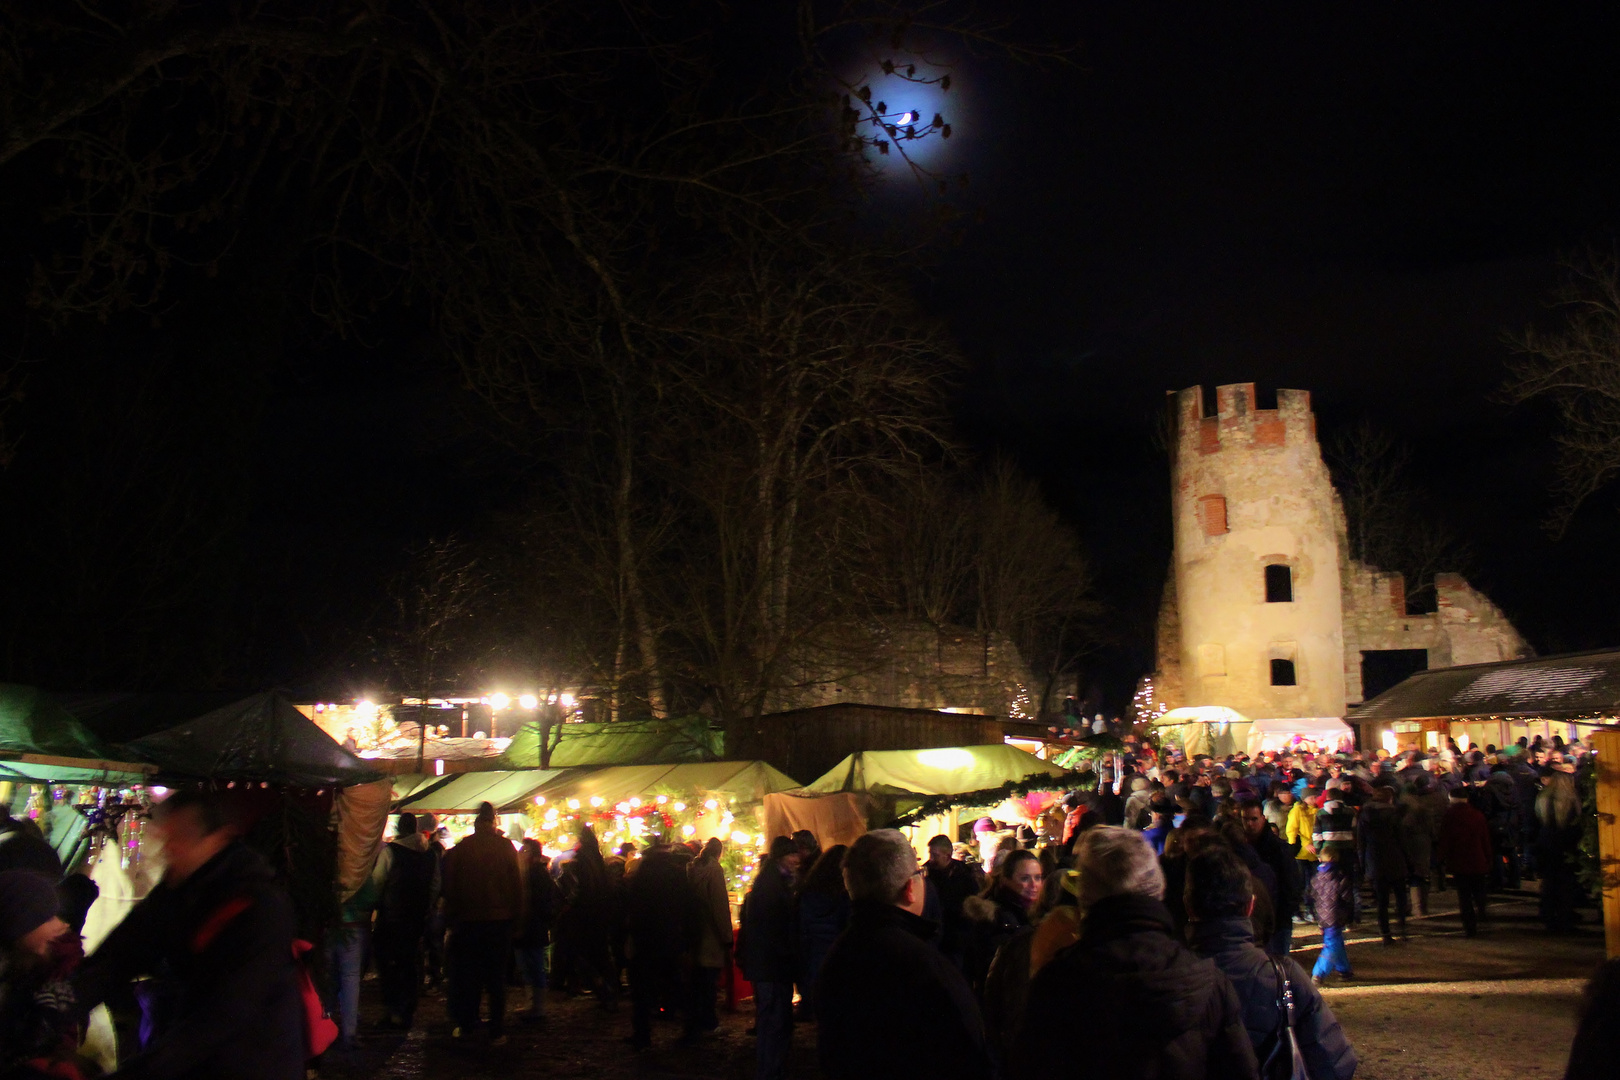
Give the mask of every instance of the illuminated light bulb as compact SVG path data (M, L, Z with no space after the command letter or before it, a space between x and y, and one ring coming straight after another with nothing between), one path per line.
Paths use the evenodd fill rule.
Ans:
M656 803L659 805L663 805L667 803L669 797L662 795L656 796Z
M738 844L746 844L750 838L748 834L740 831L736 831L731 834L732 842Z
M678 812L682 812L686 810L686 804L677 801L673 806L674 811Z
M639 797L634 797L628 801L631 807L641 807L641 801Z
M604 799L599 796L594 796L590 798L590 805L593 807L601 807L604 803Z
M511 703L511 698L504 693L498 692L490 696L489 702L493 709L497 711L503 710L509 707Z
M757 833L754 837L754 842L756 846L763 847L765 840L764 836Z
M704 805L706 809L713 810L718 808L718 801L713 799L705 801Z
M577 799L568 799L568 805L569 809L576 810L580 808L580 801Z
M565 709L572 709L576 704L576 699L573 694L564 692L558 696L558 704Z
M537 795L534 798L535 805L539 806L543 806L546 801L544 796Z
M690 837L694 835L696 831L695 826L689 824L682 827L682 835L686 837Z
M522 709L531 711L537 708L539 703L538 697L533 694L525 694L520 696L519 703Z

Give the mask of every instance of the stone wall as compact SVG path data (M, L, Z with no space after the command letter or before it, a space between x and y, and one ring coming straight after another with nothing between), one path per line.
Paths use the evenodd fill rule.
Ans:
M1182 664L1182 648L1179 609L1177 602L1175 565L1172 560L1163 590L1157 623L1156 666L1152 681L1155 701L1173 709L1185 704Z
M1436 574L1437 611L1436 617L1449 644L1449 666L1534 657L1534 652L1499 608L1458 574Z
M922 621L891 620L858 627L845 627L835 634L836 646L809 650L796 662L796 686L773 695L765 711L778 712L847 703L910 709L932 709L1017 718L1033 715L1038 691L1016 646L1004 636L994 635L989 638L962 627L937 627Z
M1186 705L1224 705L1255 718L1343 715L1344 689L1338 506L1318 448L1308 392L1280 389L1276 409L1257 409L1253 383L1217 387L1215 416L1204 416L1202 389L1194 387L1173 395L1177 436L1171 480L1182 697ZM1268 566L1285 567L1292 598L1286 602L1267 602L1266 572ZM1292 664L1295 685L1278 685L1273 680L1274 661Z

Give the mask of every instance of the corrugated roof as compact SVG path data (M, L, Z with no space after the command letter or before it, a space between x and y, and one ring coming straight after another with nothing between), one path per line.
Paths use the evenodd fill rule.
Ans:
M1576 654L1421 671L1350 712L1351 721L1514 716L1577 719L1620 717L1620 648Z

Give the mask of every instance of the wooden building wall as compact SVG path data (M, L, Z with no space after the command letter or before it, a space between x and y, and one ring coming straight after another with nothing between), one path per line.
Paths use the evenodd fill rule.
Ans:
M740 721L729 726L726 735L726 757L735 760L764 760L805 785L814 781L848 755L861 750L920 749L1002 743L1004 723L1000 717L856 704L838 704L766 715L755 721Z

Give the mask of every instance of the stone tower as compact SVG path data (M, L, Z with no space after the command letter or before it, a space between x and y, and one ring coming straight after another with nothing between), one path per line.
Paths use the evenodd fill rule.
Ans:
M1318 446L1308 391L1278 390L1276 409L1257 409L1253 383L1217 387L1215 416L1205 416L1201 386L1170 394L1174 423L1172 506L1174 534L1173 574L1166 591L1179 616L1172 656L1161 655L1161 667L1179 683L1179 704L1227 706L1252 719L1343 716L1347 699L1341 577L1342 513Z

